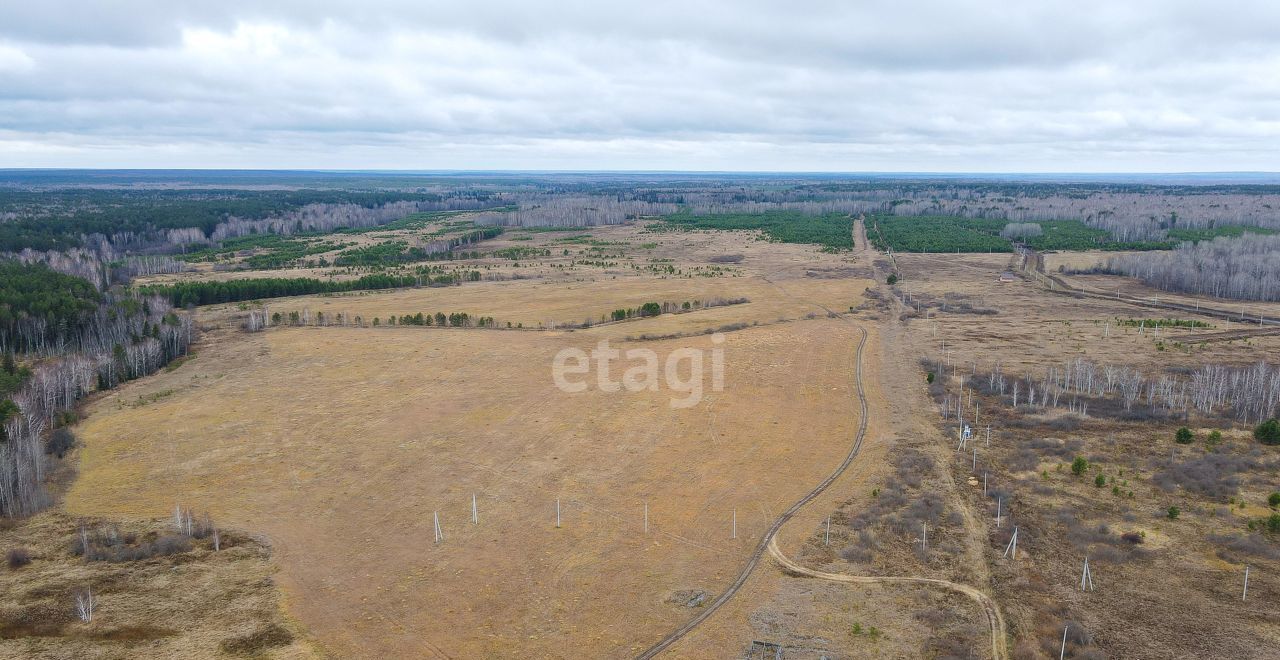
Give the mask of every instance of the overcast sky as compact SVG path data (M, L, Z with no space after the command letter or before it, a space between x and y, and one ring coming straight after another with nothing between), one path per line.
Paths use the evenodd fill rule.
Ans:
M773 1L503 1L153 0L3 2L0 6L0 167L238 167L271 168L804 170L811 171L1175 171L1280 170L1280 1L910 1L902 0Z

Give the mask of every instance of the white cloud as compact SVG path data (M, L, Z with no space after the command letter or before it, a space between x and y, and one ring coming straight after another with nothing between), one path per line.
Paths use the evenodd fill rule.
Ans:
M1016 171L1276 169L1280 143L1280 39L1272 33L1280 12L1275 3L1241 2L1230 8L1189 1L1013 3L988 2L673 2L373 2L171 2L123 0L105 11L93 3L50 0L33 7L13 2L0 7L0 166L175 166L456 168L918 170Z
M8 44L0 43L0 74L8 72L26 72L35 68L35 61L19 48Z

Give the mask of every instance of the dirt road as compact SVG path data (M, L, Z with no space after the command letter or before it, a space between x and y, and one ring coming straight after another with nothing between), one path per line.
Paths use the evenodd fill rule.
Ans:
M975 601L984 611L989 621L992 643L992 656L997 660L1002 660L1008 657L1006 626L998 605L986 594L972 586L940 579L916 577L906 577L856 576L818 571L800 565L786 557L777 546L775 540L771 539L768 546L769 553L785 570L795 575L851 584L916 584L941 587L966 595Z
M867 400L864 392L862 378L862 354L868 336L865 329L861 329L861 337L855 353L856 376L855 380L861 411L859 427L849 452L836 470L778 517L763 536L733 583L693 619L669 634L638 657L645 660L655 657L699 625L729 601L740 590L752 573L780 530L800 509L823 493L851 464L861 448L867 425Z

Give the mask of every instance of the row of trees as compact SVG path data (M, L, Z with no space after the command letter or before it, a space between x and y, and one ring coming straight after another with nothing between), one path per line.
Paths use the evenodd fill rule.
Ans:
M457 282L456 276L448 275L440 276L449 281L443 282L429 276L401 276L382 274L370 274L356 279L339 281L313 278L251 278L220 281L199 281L142 287L142 292L166 297L175 305L181 307L304 295L362 290L374 290L449 283Z
M1009 397L1011 404L1056 408L1064 395L1068 397L1073 410L1087 414L1087 398L1110 398L1122 402L1126 412L1141 400L1150 408L1172 413L1186 413L1192 410L1206 416L1230 416L1244 423L1255 423L1275 416L1280 410L1280 368L1262 362L1249 367L1232 367L1220 365L1204 365L1185 378L1164 374L1150 376L1128 366L1098 365L1081 357L1059 365L1048 366L1040 379L1007 378L997 363L987 375L987 391Z
M1234 238L1222 237L1193 244L1184 244L1170 252L1115 256L1107 262L1109 272L1140 278L1144 283L1164 290L1246 300L1280 301L1280 236L1253 236Z
M243 327L250 332L258 331L270 326L321 327L378 327L383 325L382 317L374 317L369 323L360 315L353 315L349 312L339 312L326 314L322 311L313 313L309 308L287 312L276 312L268 314L267 308L263 308L249 311ZM388 316L385 325L452 327L483 327L487 328L498 327L494 317L473 315L461 312L449 313L438 312L434 314L418 312L399 316L394 315Z
M51 459L44 440L66 420L64 413L72 410L78 400L93 391L114 387L123 381L147 375L187 352L195 333L190 316L175 312L163 298L111 291L104 294L96 310L82 321L74 335L60 335L61 341L36 344L26 357L40 358L32 367L19 368L11 355L5 358L3 368L6 399L0 399L0 516L26 515L38 510L48 502L42 486Z

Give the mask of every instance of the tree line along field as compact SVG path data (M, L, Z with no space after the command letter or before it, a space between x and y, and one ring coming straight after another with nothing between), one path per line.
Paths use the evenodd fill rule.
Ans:
M805 243L816 244L831 249L848 249L853 247L852 238L853 219L850 215L842 213L828 213L817 215L810 215L797 211L783 211L779 210L754 213L721 213L700 215L686 212L664 216L661 222L672 227L687 230L701 229L722 230L758 230L771 240L787 243Z
M906 252L1013 252L1013 243L1000 234L1012 222L1000 219L947 216L916 216L878 215L870 218L869 238L877 248ZM1179 241L1117 241L1105 230L1090 227L1077 220L1048 220L1029 223L1040 226L1043 234L1022 239L1027 246L1037 250L1162 250L1176 247ZM1187 231L1187 237L1213 236L1215 230Z

